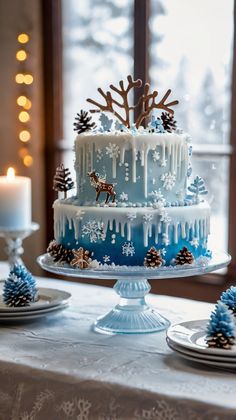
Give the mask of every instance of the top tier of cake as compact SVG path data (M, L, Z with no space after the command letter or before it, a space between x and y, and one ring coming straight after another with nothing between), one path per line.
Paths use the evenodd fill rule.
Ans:
M184 200L186 196L186 191L189 162L189 136L185 134L169 133L158 133L139 130L135 132L129 131L125 132L119 131L96 133L87 132L78 135L75 141L75 166L77 182L77 197L79 205L95 205L95 192L88 173L94 171L100 179L105 179L107 183L114 184L114 190L116 194L116 205L120 207L128 206L141 207L146 206L155 208L155 204L162 196L167 206L185 205ZM104 202L105 193L101 193L101 198L98 202Z

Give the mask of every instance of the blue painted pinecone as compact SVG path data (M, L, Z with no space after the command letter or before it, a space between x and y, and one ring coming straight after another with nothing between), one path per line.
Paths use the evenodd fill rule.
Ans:
M230 348L233 343L234 345L235 330L233 317L232 313L224 303L219 300L216 305L214 310L211 314L210 320L207 326L207 335L206 340L209 347L217 347L226 349Z
M15 264L11 270L10 273L10 275L14 275L19 278L20 278L29 284L32 290L33 297L33 301L37 293L36 282L34 278L31 273L27 270L25 266L17 264Z
M232 310L236 317L236 286L231 286L230 288L223 292L220 299L225 304Z
M27 306L31 303L30 302L34 300L34 297L32 288L28 282L26 280L16 276L15 274L9 274L9 276L5 282L4 284L3 293L3 299L6 305L12 307Z

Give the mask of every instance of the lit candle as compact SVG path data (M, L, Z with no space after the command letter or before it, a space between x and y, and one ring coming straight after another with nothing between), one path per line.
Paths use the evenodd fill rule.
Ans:
M7 176L0 176L0 229L9 230L23 230L27 228L31 225L31 179L27 177L15 176L15 172L13 168L9 168L7 172Z

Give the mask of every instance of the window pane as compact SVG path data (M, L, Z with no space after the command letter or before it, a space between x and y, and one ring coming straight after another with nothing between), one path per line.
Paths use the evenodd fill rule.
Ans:
M199 150L201 144L229 144L231 87L231 76L233 52L233 0L224 1L220 0L172 0L158 1L152 0L151 35L151 68L150 73L152 86L163 92L169 88L173 89L172 98L178 99L180 103L176 108L175 115L176 119L183 130L189 132L193 144L197 142ZM220 249L227 249L229 164L229 158L221 156L213 157L196 154L193 158L193 175L201 175L205 180L209 190L209 200L212 207L211 231L210 246Z
M86 98L100 99L96 89L99 87L106 89L111 82L115 84L127 75L133 73L133 1L127 0L82 0L62 0L63 12L63 62L64 67L63 71L64 81L64 137L72 146L75 135L73 131L73 124L76 113L82 108L89 109L89 104L86 105Z
M184 130L189 132L195 143L227 143L229 139L229 122L231 78L233 35L233 0L170 0L160 1L152 0L151 31L152 35L151 50L151 77L152 85L156 87L161 91L170 87L173 91L173 98L181 102L176 109L176 118Z

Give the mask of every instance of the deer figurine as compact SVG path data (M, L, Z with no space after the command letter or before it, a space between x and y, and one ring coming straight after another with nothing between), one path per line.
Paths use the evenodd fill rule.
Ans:
M110 197L112 197L112 203L114 203L115 202L116 194L114 190L114 186L115 184L110 183L106 183L104 179L99 178L98 173L97 175L95 171L92 171L87 174L90 178L90 183L94 188L95 186L96 194L96 203L97 203L101 192L106 192L107 194L105 202L106 205L109 201Z

